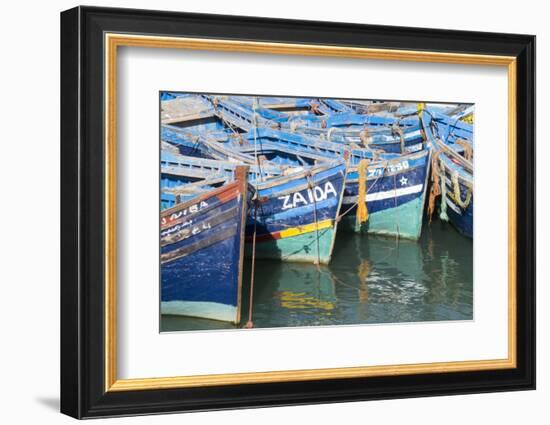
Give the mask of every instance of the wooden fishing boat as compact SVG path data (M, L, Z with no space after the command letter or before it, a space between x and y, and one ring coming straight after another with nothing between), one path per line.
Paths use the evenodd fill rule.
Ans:
M251 101L244 102L231 98L211 98L211 102L215 105L216 115L235 132L253 134L255 129L266 130L282 130L286 132L301 134L324 141L348 144L359 144L363 147L395 153L403 153L419 151L423 148L423 138L418 117L407 117L399 120L391 117L371 116L361 115L351 112L336 113L324 117L313 114L290 117L278 112L274 115L262 112L263 109L256 104L250 105ZM337 101L324 99L317 101L322 105L336 109L351 109ZM216 139L220 141L230 141L226 140Z
M342 161L329 161L312 166L296 168L291 174L262 181L253 182L255 193L252 204L249 208L249 219L246 232L251 255L255 254L256 258L273 259L320 264L328 264L332 256L346 176L346 164Z
M391 153L406 153L415 152L423 149L424 140L419 123L402 127L395 123L391 125L366 126L361 129L353 129L333 127L329 128L320 128L304 126L298 126L293 129L296 133L311 137L315 137L325 141L350 145L356 145L370 149L376 149Z
M362 130L366 127L370 128L381 127L398 126L402 128L418 125L418 117L408 117L398 118L387 115L364 115L351 112L344 112L327 115L302 115L294 117L285 125L289 128L305 127L329 129L334 128L345 128L349 130Z
M346 164L342 159L325 157L323 161L316 164L295 166L277 167L270 163L258 165L250 165L249 178L252 192L246 229L246 239L249 244L247 252L259 259L275 259L290 261L326 264L330 262L333 249L346 174ZM201 177L203 178L227 175L229 169L236 167L236 162L201 159L182 156L164 151L162 175L180 176L185 179ZM244 158L242 153L238 158Z
M440 209L440 219L451 222L460 233L469 238L473 238L473 216L474 202L473 189L474 187L473 174L451 155L445 152L441 152L434 163L437 168L435 172L439 174L441 196Z
M472 140L464 139L458 136L468 135L468 124L463 122L457 123L450 123L448 118L444 118L427 110L422 110L421 114L425 135L433 153L432 176L432 186L428 211L431 216L435 209L435 199L440 196L439 217L445 221L450 221L459 232L469 238L473 237L474 184L473 175L473 145ZM441 137L446 137L444 142Z
M305 112L310 111L312 98L287 97L261 96L248 97L250 96L228 96L231 100L242 104L252 108L255 100L260 108L268 109L272 111L283 111L289 113L286 115L296 112Z
M231 322L237 324L240 320L241 311L242 269L244 249L244 233L247 210L247 167L237 167L235 181L213 190L206 189L201 192L198 184L193 187L199 194L162 211L160 219L161 271L161 314L182 315ZM193 193L188 186L187 196ZM204 285L206 276L209 284Z
M202 122L214 116L214 111L210 103L201 96L192 94L185 94L166 92L161 92L161 121L163 124L186 123L191 123L196 124Z
M422 220L426 196L430 162L430 150L423 150L410 154L402 155L392 159L383 159L371 162L362 159L358 164L348 165L348 173L342 206L344 216L343 221L347 228L355 231L416 240L420 238L422 227Z
M231 126L236 137L217 138L210 140L206 137L202 138L201 148L208 156L227 161L236 161L252 165L261 162L266 168L268 164L288 168L310 166L315 163L344 159L347 151L349 167L347 173L349 178L345 188L343 211L348 211L344 220L347 228L359 232L366 232L415 239L419 238L422 226L422 210L425 202L426 182L429 165L429 152L422 150L418 151L418 155L406 156L387 154L358 146L330 143L317 138L307 137L301 134L277 130L276 126L282 124L258 116L257 109L230 99L215 98L211 101L216 105L216 115ZM405 120L404 129L408 126L416 131L415 137L422 136L419 128L412 127L414 122L419 125L418 117ZM339 122L344 123L359 118L361 123L365 123L364 117L350 113L341 113L347 117ZM395 119L384 117L365 117L376 123L383 124L389 122L395 123ZM359 177L358 168L361 161L368 162L363 177ZM365 183L365 193L360 192L359 181ZM397 145L403 146L403 136Z
M415 240L419 238L422 230L422 217L426 196L427 181L430 163L430 151L425 149L414 153L404 155L383 153L357 147L352 149L342 145L310 139L298 134L263 128L242 136L248 141L248 145L240 146L241 151L247 149L252 151L254 145L264 155L264 148L268 156L272 145L287 147L287 151L304 160L313 155L316 161L337 158L345 159L347 163L347 173L341 210L343 217L344 228L358 232L364 232L389 236L396 236Z

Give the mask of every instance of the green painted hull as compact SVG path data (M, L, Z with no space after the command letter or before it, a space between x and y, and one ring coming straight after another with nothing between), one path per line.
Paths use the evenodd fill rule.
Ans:
M398 237L414 240L418 240L421 234L422 226L422 218L424 203L423 201L424 197L418 197L418 198L401 205L397 207L369 214L368 221L360 225L356 225L356 216L347 216L343 218L343 222L344 228L348 231L353 231L359 233L366 233L389 236L400 236Z
M295 262L302 262L313 263L328 264L330 261L336 232L334 226L316 231L281 239L264 241L256 243L256 259L270 259ZM252 244L247 242L246 249L246 255L250 257L252 250ZM317 245L317 234L319 241Z

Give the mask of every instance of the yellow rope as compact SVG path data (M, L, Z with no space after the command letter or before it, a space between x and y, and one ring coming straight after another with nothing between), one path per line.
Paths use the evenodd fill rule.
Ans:
M468 188L467 191L465 200L463 201L461 197L460 187L458 179L458 173L455 171L452 175L452 180L454 192L454 200L458 203L460 207L464 210L469 206L471 200L472 190Z
M441 194L440 178L440 174L438 165L438 161L439 155L441 151L437 151L432 157L431 172L431 179L432 183L429 196L428 203L427 213L429 217L429 221L431 224L433 213L435 209L435 201L437 197Z
M359 183L358 197L357 204L357 216L356 220L358 225L365 223L368 219L368 209L366 204L367 180L367 173L368 169L369 161L368 159L362 159L359 163L358 167Z

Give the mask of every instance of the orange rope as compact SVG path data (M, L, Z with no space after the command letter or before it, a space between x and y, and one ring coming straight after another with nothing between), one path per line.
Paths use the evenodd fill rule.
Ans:
M359 134L360 139L364 147L368 148L369 146L369 132L368 127L365 126L364 128Z
M471 145L465 140L459 138L455 140L455 143L463 147L464 151L464 157L469 161L471 161L473 157L473 149Z
M441 194L440 179L438 164L438 159L441 151L437 151L432 157L431 172L431 178L432 184L429 196L427 213L429 217L429 222L431 223L434 210L435 210L435 201L437 197Z

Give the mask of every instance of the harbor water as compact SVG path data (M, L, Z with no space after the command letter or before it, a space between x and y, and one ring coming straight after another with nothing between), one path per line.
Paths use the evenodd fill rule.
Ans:
M473 241L463 236L450 224L434 218L431 224L425 221L420 241L414 241L370 235L338 232L332 260L329 266L273 261L256 261L256 268L252 308L252 319L255 328L294 327L460 320L473 320ZM239 328L247 322L249 313L248 303L251 259L246 257L243 279L243 302L241 325L190 317L161 315L161 331L190 331Z

